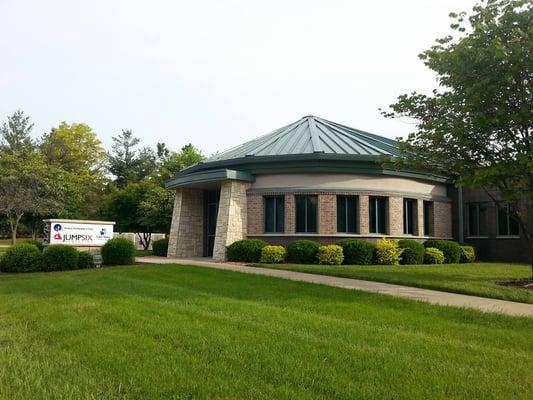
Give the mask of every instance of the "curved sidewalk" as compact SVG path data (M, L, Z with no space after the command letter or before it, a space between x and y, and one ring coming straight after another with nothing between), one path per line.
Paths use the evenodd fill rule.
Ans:
M337 277L324 275L257 267L251 267L235 264L214 262L200 258L188 259L172 259L160 257L139 257L136 262L155 264L180 264L214 268L252 274L268 276L341 288L389 295L441 305L475 309L486 312L493 312L516 316L524 316L533 317L533 304L521 303L475 296L452 293L379 282Z

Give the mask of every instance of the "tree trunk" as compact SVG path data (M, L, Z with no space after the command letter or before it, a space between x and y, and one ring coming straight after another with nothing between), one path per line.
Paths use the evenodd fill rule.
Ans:
M18 214L14 216L9 216L9 220L11 231L11 244L15 246L17 239L17 235L18 225L23 215L24 214Z
M143 248L143 250L148 250L149 247L151 242L151 233L142 232L142 233L137 232L138 238L139 236L139 241L141 244Z

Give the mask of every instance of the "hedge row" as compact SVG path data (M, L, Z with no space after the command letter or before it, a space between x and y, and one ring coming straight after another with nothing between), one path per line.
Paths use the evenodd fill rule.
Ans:
M0 259L0 271L5 272L26 272L49 271L59 271L92 268L94 265L94 257L90 252L84 251L79 251L74 247L60 244L50 245L43 248L42 243L35 241L29 241L10 246ZM115 238L108 241L101 249L103 264L108 265L124 265L134 263L135 257L135 249L132 242L124 238Z
M286 249L282 246L271 246L267 242L256 239L245 239L235 242L227 247L228 260L240 262L265 263L279 263L286 262L304 264L311 264L315 263L336 265L340 264L353 265L366 265L379 264L383 265L414 264L468 263L475 261L475 249L471 246L462 246L457 242L445 240L429 240L423 243L408 239L398 240L379 239L375 245L364 240L354 239L343 240L334 245L322 246L313 240L298 240L289 244Z

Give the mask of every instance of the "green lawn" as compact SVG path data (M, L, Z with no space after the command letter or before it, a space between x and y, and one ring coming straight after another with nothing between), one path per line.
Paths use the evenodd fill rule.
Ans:
M247 399L448 399L452 398L487 399L529 399L533 394L533 319L517 318L437 306L385 296L227 271L185 266L158 265L19 275L0 275L0 398L9 399Z
M531 266L520 264L488 263L475 263L471 264L452 264L431 266L427 265L387 266L334 266L289 264L273 265L266 265L262 264L257 266L329 275L398 284L487 297L529 303L533 303L533 291L529 290L502 286L495 282L502 281L529 278L531 274Z

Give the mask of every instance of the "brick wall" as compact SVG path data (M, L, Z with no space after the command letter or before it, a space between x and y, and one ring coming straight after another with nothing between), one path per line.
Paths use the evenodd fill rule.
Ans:
M285 194L285 234L291 234L295 233L295 199L294 194L287 193L289 194Z
M176 257L181 258L203 256L203 226L204 220L203 191L198 189L191 189L185 188L177 190L174 205L171 229L169 237L168 257Z
M433 204L433 231L434 229L433 235L436 237L450 238L452 235L452 222L451 218L452 214L452 206L451 202L447 202L435 201Z
M248 234L251 235L256 234L260 234L264 233L264 203L263 196L261 195L248 194L247 200L248 214Z
M387 234L395 236L403 235L403 198L399 197L388 197L388 213L387 230Z
M318 194L318 234L335 234L337 231L337 214L336 195L332 194Z
M369 233L369 195L358 195L358 204L359 208L358 217L358 225L359 233L364 235Z

